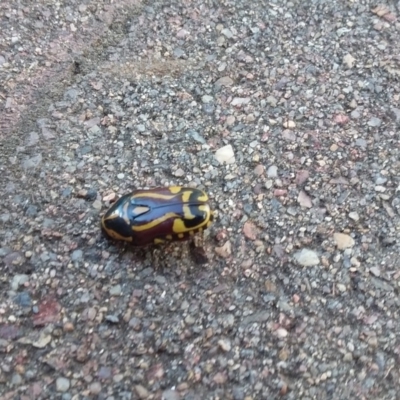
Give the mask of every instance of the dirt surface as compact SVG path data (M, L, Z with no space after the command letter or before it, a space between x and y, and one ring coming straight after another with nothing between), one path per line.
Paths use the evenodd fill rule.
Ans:
M378 5L370 1L177 1L161 2L77 0L0 1L0 139L1 143L0 268L0 399L145 399L186 400L225 399L399 399L400 175L400 41L399 2ZM210 195L217 219L204 237L209 263L199 266L192 260L188 244L178 244L165 248L138 250L106 240L101 234L99 222L111 199L137 188L176 184L204 188Z

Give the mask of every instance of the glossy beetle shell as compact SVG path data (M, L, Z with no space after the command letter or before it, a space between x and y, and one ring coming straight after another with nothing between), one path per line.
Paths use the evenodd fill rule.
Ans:
M157 244L172 241L190 239L196 232L201 232L210 226L213 218L211 209L208 203L208 195L201 190L192 188L175 186L163 188L156 188L148 190L138 190L123 196L110 207L102 219L102 228L108 236L114 239L127 241L136 246L142 246L154 243Z

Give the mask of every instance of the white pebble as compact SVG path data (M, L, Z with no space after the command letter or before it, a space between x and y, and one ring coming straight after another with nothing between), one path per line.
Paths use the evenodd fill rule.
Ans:
M349 218L350 218L355 221L358 221L359 220L359 216L357 212L350 212L349 214Z
M217 150L215 154L215 159L222 164L224 163L228 164L232 164L235 163L235 157L233 149L231 145L227 145Z
M206 95L202 96L202 102L205 103L211 103L213 101L213 97L209 95Z
M268 168L267 173L268 177L272 178L276 178L278 176L277 172L278 170L277 166L273 165Z
M318 265L320 261L319 260L318 254L312 250L308 249L302 249L294 254L294 257L297 262L301 265L305 267Z
M348 234L340 233L336 232L335 234L334 232L334 240L338 249L342 250L353 247L355 243L354 239L349 235Z

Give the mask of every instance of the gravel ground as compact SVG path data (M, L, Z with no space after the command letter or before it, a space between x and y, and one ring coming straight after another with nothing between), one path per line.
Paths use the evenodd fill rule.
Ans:
M63 0L3 0L0 4L0 138L1 142L0 323L0 399L145 399L186 400L225 399L397 399L399 386L400 188L400 21L400 1L379 5L367 0L254 1L228 0L215 1ZM216 221L205 237L209 263L199 267L190 256L187 242L162 249L135 250L106 240L100 233L99 220L113 198L133 189L174 184L206 188L216 212Z

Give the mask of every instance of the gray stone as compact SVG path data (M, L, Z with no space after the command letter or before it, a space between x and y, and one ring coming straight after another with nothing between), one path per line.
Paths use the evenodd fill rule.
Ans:
M162 400L180 400L181 398L180 394L176 390L168 389L170 390L165 390L162 394Z
M373 117L368 121L368 125L371 127L379 127L381 125L382 121L382 120L376 117Z
M203 136L199 135L201 134L195 130L191 129L189 129L186 133L187 135L191 137L197 142L202 144L206 143L206 141Z
M71 260L75 262L76 261L81 261L83 256L83 254L82 250L78 249L76 250L74 250L71 256Z
M228 87L233 85L234 81L229 76L225 76L218 79L214 84L217 87L221 87L225 86Z
M15 274L11 282L11 288L13 291L17 291L19 287L24 285L25 283L29 281L29 276L24 274Z
M183 58L185 55L185 51L184 53L183 49L179 48L175 48L173 52L174 56L177 58Z
M70 380L66 378L62 377L58 377L56 381L56 391L59 392L65 392L69 390L70 386Z
M213 97L209 95L206 95L202 96L202 102L205 103L209 103L213 101Z
M121 285L117 284L119 285L112 286L109 290L109 294L112 296L117 296L121 295L122 291Z
M227 28L226 28L222 30L221 33L223 35L227 38L229 39L233 37L233 34L231 30Z

